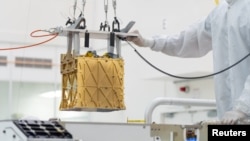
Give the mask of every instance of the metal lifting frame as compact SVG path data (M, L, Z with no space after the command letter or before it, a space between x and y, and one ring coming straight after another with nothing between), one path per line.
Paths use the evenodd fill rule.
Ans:
M117 58L121 58L121 41L120 37L133 36L135 37L138 36L137 34L133 33L127 33L127 29L130 29L133 25L135 23L131 22L123 29L119 32L100 31L94 30L80 29L79 27L80 25L83 21L83 17L79 17L71 26L64 28L56 28L54 32L60 33L59 34L59 36L66 36L67 38L67 47L68 45L67 53L69 54L71 53L75 56L79 55L80 51L80 38L85 38L85 47L88 47L88 43L90 38L95 39L102 39L107 40L107 46L108 44L107 51L109 53L114 53L114 48L116 48L116 52ZM72 52L73 49L73 53Z

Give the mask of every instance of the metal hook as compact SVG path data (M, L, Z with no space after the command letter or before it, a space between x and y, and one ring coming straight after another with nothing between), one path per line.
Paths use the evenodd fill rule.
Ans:
M116 5L116 0L113 0L114 16L114 20L112 26L112 30L118 32L120 31L120 24L116 16L116 9L117 3ZM115 25L117 25L117 28L115 28Z
M120 24L117 18L115 17L114 16L114 20L112 24L112 31L115 32L120 32ZM115 27L116 26L118 27Z

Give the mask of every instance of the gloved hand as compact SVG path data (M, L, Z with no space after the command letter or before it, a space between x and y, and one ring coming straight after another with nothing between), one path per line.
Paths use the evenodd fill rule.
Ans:
M221 123L224 124L233 125L231 124L236 124L237 121L243 118L247 117L248 116L244 113L240 111L236 110L234 110L226 112L222 118Z
M141 35L138 30L135 30L130 33L133 33L138 34L138 36L136 37L129 36L125 39L128 41L131 41L132 42L138 46L143 47L149 47L153 46L154 42L153 39L147 39L141 36Z

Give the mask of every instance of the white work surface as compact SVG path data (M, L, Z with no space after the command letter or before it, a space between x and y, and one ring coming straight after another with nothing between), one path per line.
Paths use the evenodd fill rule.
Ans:
M117 123L101 123L81 122L63 122L63 125L64 123L66 129L72 134L74 139L81 139L81 141L153 141L153 139L150 135L150 125L143 124Z

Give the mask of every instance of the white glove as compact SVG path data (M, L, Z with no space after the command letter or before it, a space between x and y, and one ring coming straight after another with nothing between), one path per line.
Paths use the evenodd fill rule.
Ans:
M230 124L228 125L236 124L237 121L243 118L247 117L248 116L244 113L240 111L234 110L232 111L230 111L226 112L222 118L221 123L224 124Z
M135 30L132 32L131 33L139 34L138 35L137 37L128 36L126 39L127 41L131 41L132 42L138 46L143 47L152 47L154 44L154 40L152 39L147 39L142 37L138 30Z

